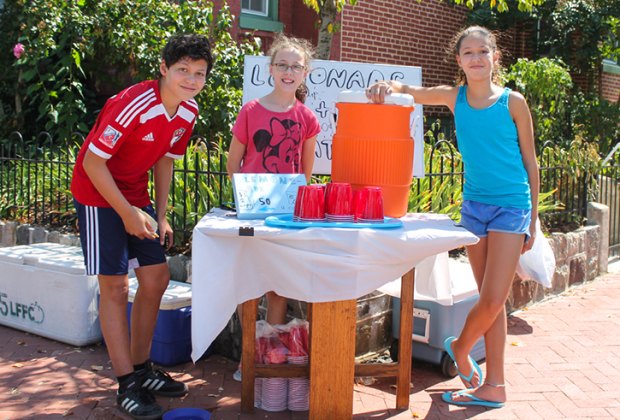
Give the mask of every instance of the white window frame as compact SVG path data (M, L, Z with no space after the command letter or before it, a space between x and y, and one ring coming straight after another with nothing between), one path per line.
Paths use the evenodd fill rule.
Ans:
M261 0L264 6L264 13L263 11L259 11L252 9L243 8L243 4L241 7L241 11L244 13L260 16L267 17L269 16L269 9L270 3L269 5L269 0ZM253 0L247 0L251 2Z

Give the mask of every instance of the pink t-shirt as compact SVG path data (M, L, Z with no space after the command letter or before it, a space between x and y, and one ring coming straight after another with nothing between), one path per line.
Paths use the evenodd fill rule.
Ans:
M241 165L241 173L303 173L304 169L301 163L302 146L305 141L317 135L320 131L320 126L317 118L309 108L299 101L289 110L285 112L276 112L268 110L260 104L257 98L244 105L240 111L232 130L237 139L247 147Z

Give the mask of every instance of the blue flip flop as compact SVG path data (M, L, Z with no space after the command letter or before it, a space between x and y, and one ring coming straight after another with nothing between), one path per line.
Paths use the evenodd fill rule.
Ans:
M445 339L444 343L444 348L447 353L455 363L459 377L471 385L471 379L473 378L474 372L477 372L479 377L479 384L482 384L483 382L482 370L476 361L470 356L468 356L470 362L472 366L472 370L469 376L462 374L456 362L454 354L451 347L451 343L457 338L452 336ZM468 387L469 388L475 388L472 386Z
M504 406L504 402L498 402L485 400L477 397L466 392L468 390L460 390L462 391L450 392L446 392L442 394L442 400L447 403L459 406L478 406L490 408L500 408ZM453 395L469 398L469 401L457 401L452 398Z

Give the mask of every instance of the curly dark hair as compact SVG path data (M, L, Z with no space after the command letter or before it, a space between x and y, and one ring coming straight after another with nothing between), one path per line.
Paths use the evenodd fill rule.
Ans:
M204 59L207 63L207 76L211 72L213 65L213 59L210 44L208 40L204 35L194 34L179 34L171 37L168 41L162 52L162 57L167 67L170 67L182 59L188 57L193 60L197 60Z

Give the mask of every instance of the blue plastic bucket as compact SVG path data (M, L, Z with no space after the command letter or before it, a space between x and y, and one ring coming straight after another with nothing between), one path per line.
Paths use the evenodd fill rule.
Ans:
M206 410L197 408L179 408L166 412L163 416L163 420L210 420L211 416L210 412Z

